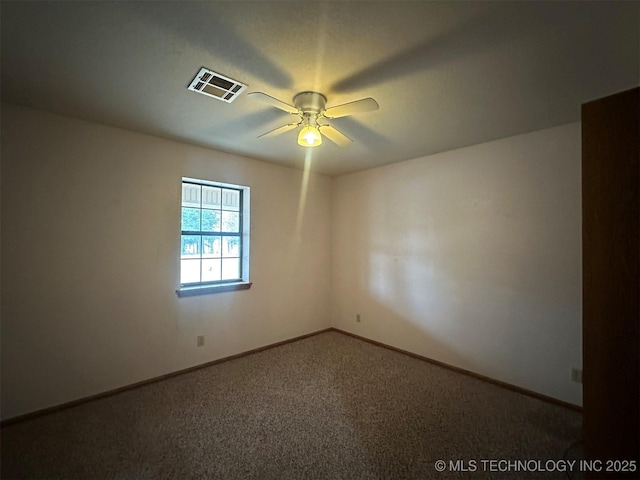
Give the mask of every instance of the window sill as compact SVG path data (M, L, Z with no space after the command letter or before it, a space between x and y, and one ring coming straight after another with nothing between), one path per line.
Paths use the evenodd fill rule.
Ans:
M233 283L217 285L211 285L191 287L187 287L177 290L176 293L179 297L186 297L204 295L218 293L241 290L247 290L251 288L253 282L240 282L236 283Z

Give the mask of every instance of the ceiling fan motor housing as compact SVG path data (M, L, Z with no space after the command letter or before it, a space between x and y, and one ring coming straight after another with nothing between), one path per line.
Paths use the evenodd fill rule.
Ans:
M304 113L312 113L318 115L325 109L326 101L326 97L320 93L314 92L303 92L296 95L293 100L295 107Z

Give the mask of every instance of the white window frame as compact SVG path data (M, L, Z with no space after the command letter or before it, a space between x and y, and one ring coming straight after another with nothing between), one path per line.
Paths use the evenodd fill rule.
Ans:
M179 288L175 291L179 297L183 297L249 289L252 284L249 280L250 260L250 187L246 186L187 177L182 177L180 184L180 202L179 211L181 212L179 220L180 230L180 239L182 238L182 198L183 184L186 183L230 189L239 191L241 200L240 205L240 236L241 240L240 255L240 262L241 278L236 280L223 280L212 282L205 282L186 284L181 283L180 276L182 249L180 240L178 249L178 280Z

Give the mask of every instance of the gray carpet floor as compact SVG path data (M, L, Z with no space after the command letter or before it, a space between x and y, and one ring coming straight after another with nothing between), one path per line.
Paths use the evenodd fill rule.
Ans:
M565 472L491 473L482 470L481 459L562 459L571 443L581 436L582 419L580 414L336 332L327 332L65 410L1 428L1 478L130 479L487 479L567 479ZM435 460L476 460L476 472L435 471Z

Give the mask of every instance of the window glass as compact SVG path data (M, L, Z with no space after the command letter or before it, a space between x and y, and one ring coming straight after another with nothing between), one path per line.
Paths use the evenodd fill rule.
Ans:
M181 220L180 273L180 286L186 288L246 281L249 275L243 275L243 269L248 270L248 238L243 223L243 212L248 212L244 207L243 193L248 192L248 187L215 184L203 180L183 179L182 188ZM247 240L247 245L242 244Z

